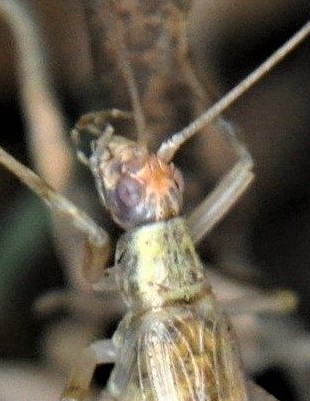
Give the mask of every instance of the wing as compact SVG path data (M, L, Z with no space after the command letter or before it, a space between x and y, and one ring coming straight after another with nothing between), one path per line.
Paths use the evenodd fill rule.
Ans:
M202 317L192 310L179 307L159 312L157 316L148 317L148 321L144 322L143 335L139 336L137 352L137 366L141 399L161 401L245 401L247 400L243 377L240 367L238 354L230 334L230 328L222 315L214 313Z

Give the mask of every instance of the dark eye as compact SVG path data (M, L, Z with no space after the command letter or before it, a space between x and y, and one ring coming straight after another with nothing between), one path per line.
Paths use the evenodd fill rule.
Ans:
M119 182L117 186L117 190L116 191L120 201L128 207L131 208L137 205L139 202L142 196L143 192L143 188L142 186L137 180L127 176L128 177L122 177Z

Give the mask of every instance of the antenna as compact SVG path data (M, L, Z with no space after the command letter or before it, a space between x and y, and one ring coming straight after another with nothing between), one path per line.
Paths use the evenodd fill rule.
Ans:
M172 136L171 138L164 142L162 144L157 152L157 155L168 163L174 156L174 155L183 144L186 141L196 134L200 130L218 116L266 74L310 34L310 20L294 35L286 42L255 70L236 86L231 91L194 121L185 128Z

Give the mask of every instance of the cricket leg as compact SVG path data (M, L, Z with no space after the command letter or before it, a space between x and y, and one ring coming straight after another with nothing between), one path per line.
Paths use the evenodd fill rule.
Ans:
M187 218L187 222L194 242L197 243L220 221L239 199L248 187L254 177L252 170L253 162L250 154L244 145L236 137L230 125L223 120L219 120L218 124L223 125L221 132L225 132L227 138L238 156L238 160L232 168L221 180L215 188L193 211Z
M67 384L61 394L60 401L82 401L86 399L88 395L91 381L96 367L99 364L108 364L115 363L117 354L114 346L111 340L100 340L95 342L78 354L76 364L72 370Z
M31 170L19 162L0 147L0 163L16 176L42 200L51 210L63 218L67 218L85 237L85 258L82 268L84 277L98 276L98 274L92 275L92 271L101 271L105 265L108 259L110 251L110 241L108 233L96 224L93 219L84 212L75 206L72 202L49 186L45 181Z
M194 241L197 242L207 234L212 228L228 211L240 197L247 187L253 178L251 156L243 145L232 135L230 135L231 142L238 154L239 160L229 173L225 175L221 181L211 194L195 209L188 219L189 226L191 229ZM257 82L276 65L310 34L310 22L307 22L302 28L285 43L254 71L236 86L225 96L181 131L175 134L161 145L157 152L158 156L167 162L169 162L184 143L196 134L214 119L221 123L223 122L219 117L228 107Z
M77 158L78 158L80 162L89 167L89 160L87 156L79 149L80 145L81 135L86 133L92 136L96 139L103 135L112 121L119 120L132 120L133 116L131 112L124 111L117 109L109 109L100 111L87 113L81 116L75 125L75 126L71 132L71 137L76 149Z
M275 315L288 314L296 311L298 304L298 297L292 290L275 290L260 292L251 292L234 300L231 300L225 304L225 302L221 304L222 307L230 316L248 314L246 315L265 314Z

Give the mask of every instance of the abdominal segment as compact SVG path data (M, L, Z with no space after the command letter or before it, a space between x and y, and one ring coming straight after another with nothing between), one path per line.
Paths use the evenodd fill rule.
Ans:
M113 370L108 387L110 394L120 401L243 401L247 401L243 377L240 367L239 356L231 335L231 329L224 316L210 307L210 303L201 300L194 305L187 305L171 306L147 312L140 316L128 315L121 324L115 335L115 342L122 345L120 352L120 359Z

